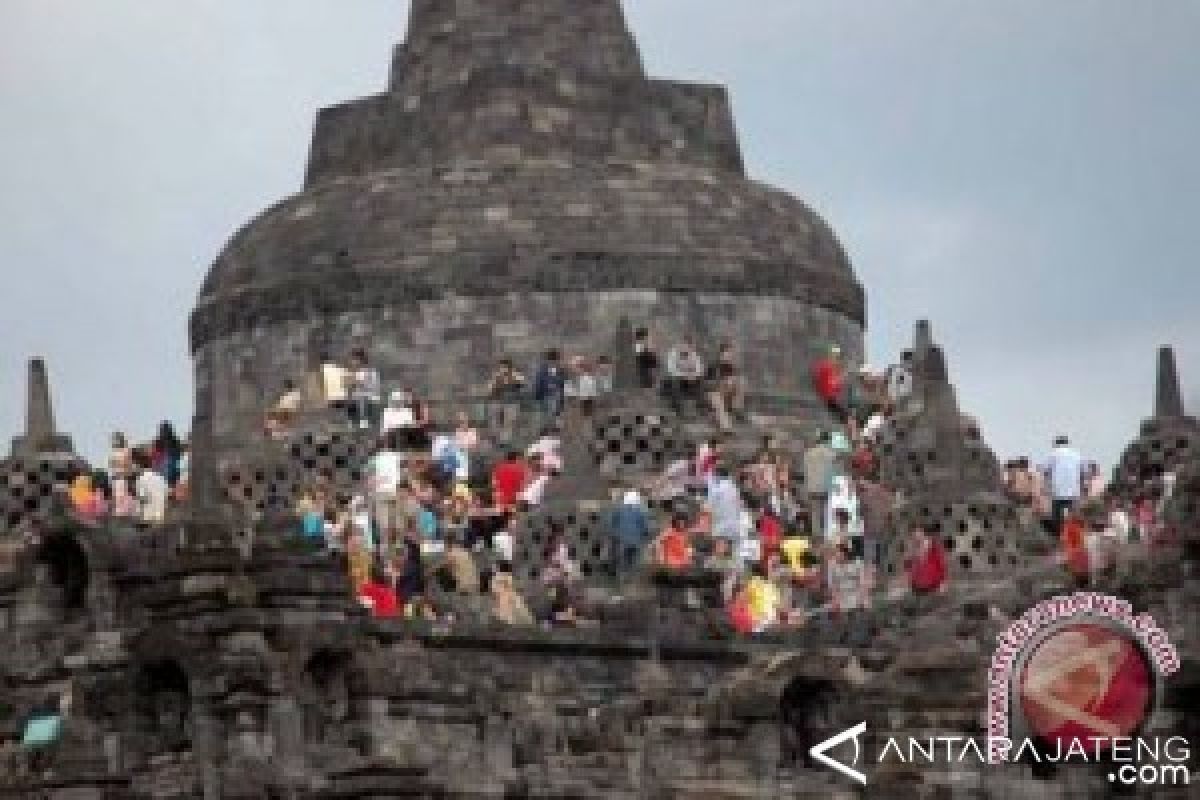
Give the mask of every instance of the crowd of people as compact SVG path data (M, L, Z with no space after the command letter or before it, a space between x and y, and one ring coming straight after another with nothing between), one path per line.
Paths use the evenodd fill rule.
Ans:
M598 487L612 495L605 517L611 573L622 582L640 570L719 572L730 627L745 634L804 625L816 620L851 618L893 593L933 594L947 590L950 572L940 530L896 530L896 491L881 479L879 436L894 414L917 404L911 353L885 371L846 368L840 349L831 346L811 367L811 381L837 422L800 445L764 434L754 455L738 457L729 432L744 408L745 386L731 345L722 342L707 360L690 341L680 340L661 361L648 331L638 330L631 359L640 388L655 391L679 414L710 414L711 433L643 482ZM543 550L537 585L520 591L512 570L523 518L553 497L557 477L577 465L564 463L563 438L605 403L614 390L613 360L547 352L526 377L508 360L499 362L486 387L497 414L478 427L467 413L441 414L408 386L389 391L363 351L357 350L343 366L328 359L305 386L290 381L264 418L267 437L283 437L313 403L345 414L348 424L375 440L361 486L350 494L322 479L305 488L293 510L300 543L343 560L358 599L376 615L444 620L465 609L507 624L585 625L576 603L583 573L566 535L557 530ZM1081 581L1115 566L1129 545L1158 537L1163 491L1128 500L1107 494L1104 477L1062 438L1038 467L1025 457L1005 464L1005 488L1014 503L1060 541L1059 560ZM70 489L72 506L82 517L118 516L149 526L163 522L169 502L186 496L187 446L165 422L152 442L135 448L116 433L107 470L78 476ZM541 434L516 444L514 422L531 419ZM904 568L885 579L885 557ZM979 435L973 420L964 418L965 435ZM452 611L439 598L456 595Z
M127 520L145 526L160 525L166 520L169 505L186 500L188 483L189 443L179 437L170 421L163 421L153 439L133 446L124 432L113 432L106 468L89 471L77 469L70 479L67 494L70 506L76 514L86 520L97 520L108 517Z

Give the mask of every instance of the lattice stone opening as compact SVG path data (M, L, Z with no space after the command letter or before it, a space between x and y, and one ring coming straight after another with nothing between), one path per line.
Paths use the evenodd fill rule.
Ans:
M282 446L281 451L275 459L256 463L233 463L222 468L222 481L228 498L245 508L259 511L294 508L304 490L319 483L328 483L339 501L344 504L355 494L359 493L373 441L371 436L340 433L323 434L310 432L297 435Z
M936 507L926 504L897 510L895 532L884 550L884 573L889 576L903 575L906 545L910 532L918 526L940 539L946 553L950 577L987 576L997 577L1012 573L1024 563L1025 555L1020 545L1023 536L1015 509L1003 502L975 502L953 504Z
M0 464L0 532L16 529L26 522L46 522L53 511L55 489L59 487L65 489L76 476L90 471L87 464L80 459L70 456L49 455L42 458L28 459L16 458Z
M629 411L615 410L599 415L593 422L590 449L597 467L605 474L623 476L659 472L683 451L684 447L672 421L665 415Z
M614 544L608 530L603 511L551 509L533 511L523 517L518 524L515 536L516 544L513 567L516 580L535 584L540 578L546 562L547 549L557 534L563 535L572 559L579 567L584 580L608 581L617 578L612 566L612 548Z

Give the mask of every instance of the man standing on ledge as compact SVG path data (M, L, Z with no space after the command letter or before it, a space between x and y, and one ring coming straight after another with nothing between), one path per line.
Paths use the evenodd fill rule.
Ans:
M1062 525L1067 513L1075 507L1081 495L1083 475L1083 461L1080 453L1071 447L1068 436L1058 436L1054 442L1054 447L1043 468L1049 487L1052 500L1051 509L1052 534L1056 536L1061 532Z

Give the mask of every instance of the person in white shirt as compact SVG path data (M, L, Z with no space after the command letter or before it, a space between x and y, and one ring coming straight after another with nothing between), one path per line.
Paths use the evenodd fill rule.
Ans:
M582 416L589 417L594 413L596 400L600 392L600 385L591 362L585 359L581 359L578 364L575 380L575 390Z
M408 393L398 390L390 393L387 406L383 409L382 416L381 428L384 433L389 433L398 429L413 427L417 422L415 413L411 403L411 398Z
M391 447L386 436L378 442L375 451L368 463L368 489L375 521L385 537L397 534L401 529L401 517L399 512L397 491L400 483L405 479L406 468L405 461L399 452Z
M741 493L736 484L730 476L728 469L720 465L716 470L714 478L709 484L707 500L712 516L712 536L731 540L733 553L738 554L742 552L742 541L745 534Z
M165 478L157 472L150 468L143 457L141 467L135 482L135 492L138 503L140 521L149 525L159 525L165 521L169 490L169 486Z
M535 459L531 478L525 487L518 495L518 502L521 507L528 508L536 508L542 504L549 479L549 475L539 459Z
M527 450L527 455L539 461L545 472L556 474L563 470L563 463L560 450L561 446L560 439L552 429L545 429L538 440L533 443Z
M1054 442L1054 448L1043 466L1043 471L1046 476L1052 502L1051 506L1052 534L1057 536L1067 515L1079 501L1083 485L1083 460L1079 452L1070 446L1069 437L1059 435Z
M379 372L368 362L366 352L360 349L355 351L352 358L348 381L351 422L365 430L378 422L380 408L381 384Z

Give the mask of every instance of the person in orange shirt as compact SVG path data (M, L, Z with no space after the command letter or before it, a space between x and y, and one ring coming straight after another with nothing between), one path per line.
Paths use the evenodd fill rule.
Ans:
M1066 566L1071 573L1077 580L1086 581L1089 576L1089 561L1086 546L1086 526L1082 517L1076 513L1070 513L1064 521L1060 536L1060 541Z
M676 514L672 518L670 525L656 539L653 546L654 557L656 565L672 570L683 570L692 566L693 558L693 551L690 538L689 521L686 515Z

